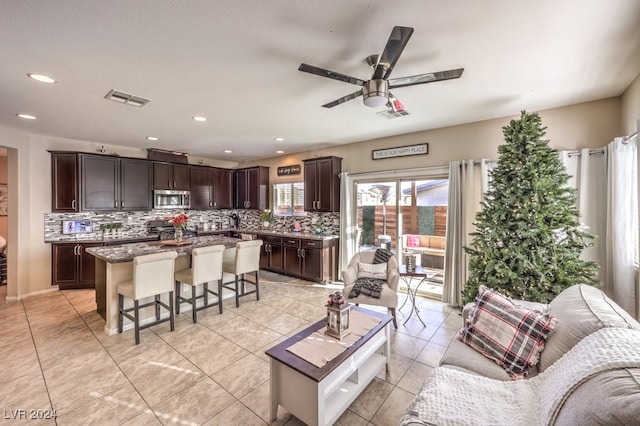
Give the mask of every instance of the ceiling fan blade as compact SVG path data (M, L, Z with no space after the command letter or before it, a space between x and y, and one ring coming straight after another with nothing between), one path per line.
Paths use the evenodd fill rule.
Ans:
M394 112L404 111L405 109L403 104L390 92L389 95L389 101L387 105L390 110Z
M395 88L423 84L440 81L460 78L465 68L460 68L451 70L429 73L393 79L389 80L389 88Z
M415 29L408 27L395 26L392 31L385 47L380 57L372 78L373 79L387 79L389 76Z
M322 107L329 108L331 108L338 105L361 96L363 94L363 90L362 89L360 90L352 93L348 95L342 97L326 104L322 105Z
M365 81L354 77L321 68L303 63L299 66L298 70L320 76L337 80L344 82L362 86L365 84Z

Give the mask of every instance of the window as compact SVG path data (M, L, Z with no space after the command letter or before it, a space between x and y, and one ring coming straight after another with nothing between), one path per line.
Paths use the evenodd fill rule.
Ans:
M304 210L304 182L290 182L288 183L283 183L273 184L273 195L274 205L272 210L274 215L279 216L306 216L306 212Z

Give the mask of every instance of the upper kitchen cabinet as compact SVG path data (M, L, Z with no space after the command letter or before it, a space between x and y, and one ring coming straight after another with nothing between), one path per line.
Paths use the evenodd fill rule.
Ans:
M153 163L145 160L127 159L120 159L120 210L125 211L150 210L153 206L151 186L153 178Z
M182 164L175 164L160 162L155 162L153 169L153 189L168 190L190 190L190 166Z
M80 155L81 173L80 172L81 180L80 190L81 196L81 210L86 211L110 211L117 210L119 206L119 189L118 166L119 159L115 157L96 155L85 155Z
M331 156L304 160L304 207L305 211L314 212L338 212L340 201L340 186L339 175L341 171L342 158Z
M152 208L151 188L152 170L152 163L145 160L127 159L121 159L116 157L89 155L80 155L81 163L81 210L86 211L110 211L119 210L124 211L147 210Z
M145 160L129 159L103 155L70 153L52 152L52 212L59 212L138 210L152 209L151 187L152 177L152 163Z
M234 197L234 208L257 209L264 209L269 208L269 167L259 166L234 170L234 182L235 186Z
M232 170L215 168L202 166L191 166L191 175L190 208L197 209L232 208L232 189L233 179Z
M214 183L213 188L213 208L219 208L229 209L233 208L233 170L225 169L213 168ZM268 180L268 173L267 178Z
M51 152L52 164L52 212L77 212L79 208L78 195L78 155L75 153L61 153Z

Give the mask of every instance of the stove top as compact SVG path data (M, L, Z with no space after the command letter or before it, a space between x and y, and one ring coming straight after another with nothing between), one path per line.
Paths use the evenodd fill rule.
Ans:
M170 221L158 220L147 222L147 224L149 233L159 234L159 240L169 240L175 238L175 230L173 226ZM196 237L197 233L194 231L186 229L183 233L183 238L189 238Z

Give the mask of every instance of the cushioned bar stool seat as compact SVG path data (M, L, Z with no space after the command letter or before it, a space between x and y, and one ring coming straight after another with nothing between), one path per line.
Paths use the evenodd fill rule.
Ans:
M224 252L223 271L223 287L235 292L236 307L239 307L239 298L248 295L255 293L258 301L259 299L259 270L260 248L263 244L262 240L239 241L234 250L228 250ZM255 273L255 281L248 280L247 274ZM255 287L251 292L246 290L247 282Z
M225 245L216 245L205 247L197 248L192 251L191 262L191 268L186 269L175 272L176 304L176 313L180 313L180 307L181 303L189 303L192 307L192 315L193 323L197 323L197 311L213 306L218 305L220 314L223 314L222 295L222 273L223 253L225 249ZM185 298L181 296L180 283L191 285L191 298ZM217 292L210 290L208 284L213 281L218 281ZM209 304L208 294L214 294L217 298L217 302ZM196 296L197 285L203 284L203 292L200 296ZM195 307L198 299L203 299L203 305L199 307Z
M119 300L118 331L123 332L123 318L126 317L134 322L135 332L135 341L138 345L140 341L139 334L140 330L169 320L172 332L174 329L173 292L175 261L177 254L176 250L134 257L133 263L133 280L124 281L117 284L117 289ZM139 309L154 305L156 321L140 326ZM133 307L124 309L124 297L128 297L134 301ZM161 320L160 311L161 306L169 311L169 317ZM169 306L160 300L160 296L165 293L169 293ZM155 300L140 305L140 300L153 296Z

